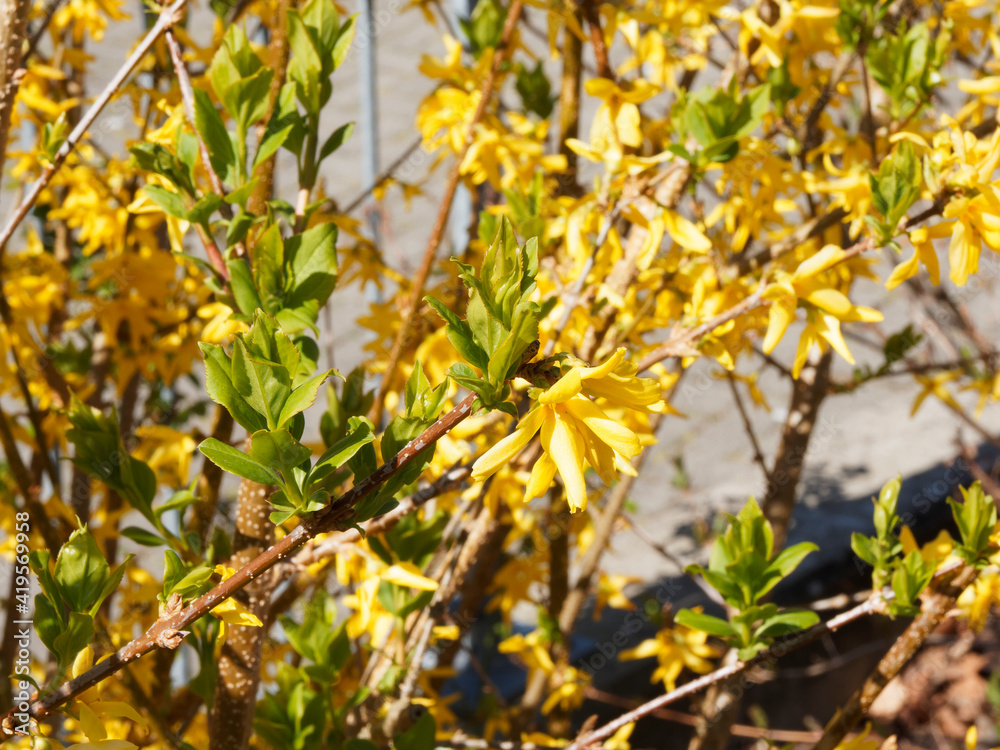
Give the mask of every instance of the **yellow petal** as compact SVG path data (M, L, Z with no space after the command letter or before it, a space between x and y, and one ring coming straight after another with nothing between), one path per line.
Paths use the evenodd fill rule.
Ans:
M584 398L576 398L566 402L566 408L569 413L583 422L588 429L593 432L598 439L622 455L629 457L635 457L642 449L638 438L633 431L611 419L592 402Z
M899 536L899 540L902 547L902 551L904 556L915 550L919 549L914 536L912 532L908 526L904 525L900 531Z
M992 94L1000 92L1000 76L989 76L974 80L965 79L958 82L958 88L964 92L976 95Z
M957 286L964 286L970 276L978 271L980 248L965 221L957 221L955 225L949 248L950 278Z
M827 245L814 255L801 263L796 270L792 277L793 281L799 281L818 274L833 266L843 258L844 252L842 248L832 245Z
M460 628L456 625L448 625L444 626L434 626L432 632L432 637L436 640L444 640L455 641L460 638Z
M543 453L535 463L526 486L524 498L526 502L537 497L542 497L549 488L555 476L556 470L556 466L547 453Z
M232 598L231 598L211 610L211 613L226 624L231 625L262 627L262 622L257 616L249 612L243 604Z
M405 562L390 566L379 576L384 580L401 586L428 591L435 591L438 587L438 583L432 579L425 577L413 563Z
M663 216L666 230L675 241L683 247L694 252L704 253L711 249L712 243L693 223L674 211L666 210Z
M81 728L84 733L91 742L99 742L107 738L107 733L105 727L96 713L90 706L85 703L80 703L80 712L79 710Z
M587 498L586 487L583 474L584 449L582 436L560 415L556 414L555 419L548 420L542 425L541 436L543 446L554 462L564 482L567 498L571 511L575 511L586 507Z
M587 367L579 368L581 379L587 380L603 378L615 371L615 370L623 360L627 351L625 347L619 347L613 355L601 365L593 367Z
M494 473L516 456L527 444L536 433L549 410L544 408L536 408L521 419L515 432L500 441L478 459L473 466L472 476L473 482L480 482Z
M817 325L817 333L824 340L847 361L853 365L854 360L844 340L840 331L840 321L834 316L825 314L821 316L822 320L822 324Z
M845 316L851 309L851 304L848 298L842 293L837 290L830 288L823 288L812 291L804 297L809 302L829 313L838 317Z
M114 718L126 718L144 728L148 727L147 722L137 710L127 703L116 701L94 701L90 705L99 716Z
M585 368L575 367L564 375L558 381L539 396L538 401L541 404L551 404L564 402L577 395L581 391L583 374L581 371Z
M775 348L783 336L789 325L795 317L795 297L790 300L784 299L774 301L770 307L768 327L763 344L763 351L768 354Z
M886 290L892 290L908 279L916 275L919 270L919 265L920 253L915 251L910 259L899 264L895 267L885 283Z

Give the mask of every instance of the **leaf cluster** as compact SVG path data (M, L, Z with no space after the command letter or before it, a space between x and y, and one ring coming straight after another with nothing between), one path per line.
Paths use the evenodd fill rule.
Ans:
M771 603L761 603L762 599L783 579L793 572L806 556L818 548L814 543L802 542L773 555L773 530L752 497L737 516L729 516L729 528L714 542L707 569L699 565L689 566L687 572L701 576L720 593L725 601L735 612L728 621L688 609L679 611L675 619L679 623L730 640L739 650L739 658L745 660L768 648L775 637L799 631L815 624L820 619L813 611L782 609Z
M458 384L477 394L477 408L502 410L516 416L514 405L506 401L510 393L507 381L514 376L538 333L539 307L530 298L535 289L535 279L538 269L538 250L536 238L529 239L523 246L518 246L513 228L507 218L503 216L496 238L486 253L479 276L470 265L455 261L460 267L459 276L469 292L466 318L462 319L443 303L432 297L425 298L429 305L439 313L446 323L446 335L465 362L456 363L449 370L450 375Z

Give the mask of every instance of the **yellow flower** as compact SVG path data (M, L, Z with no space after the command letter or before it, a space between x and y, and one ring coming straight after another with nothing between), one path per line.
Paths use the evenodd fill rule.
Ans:
M601 572L598 582L594 615L594 620L599 620L604 607L609 606L616 609L632 610L636 608L634 603L624 594L624 589L628 584L641 582L641 578L617 574L611 575Z
M1000 574L993 569L980 574L979 578L964 590L957 600L957 604L973 631L980 632L985 624L993 606L1000 603Z
M978 735L976 725L971 725L968 730L965 739L965 750L977 750L978 746ZM993 748L990 750L1000 750L1000 748Z
M915 415L924 400L930 395L934 395L956 412L961 413L962 408L944 385L949 382L961 376L958 370L930 375L915 375L916 381L923 386L923 390L916 397L911 409L911 416Z
M840 743L835 750L879 750L880 746L879 742L875 739L868 739L867 736L871 731L871 727L870 723L866 723L864 730L861 734L853 738Z
M909 235L910 242L914 247L914 253L910 260L898 264L885 283L886 289L891 291L903 282L917 274L921 263L925 266L932 283L937 286L940 282L940 271L938 259L933 243L933 239L945 237L952 233L951 223L946 222L937 224L931 227L920 227L911 231Z
M567 500L572 511L586 508L587 496L584 474L585 462L590 464L606 484L612 484L620 457L631 458L641 451L641 443L636 433L609 417L582 392L605 398L611 403L644 410L661 411L664 407L662 400L653 401L655 382L645 383L634 377L635 367L622 366L625 353L623 347L600 367L574 367L552 386L537 396L538 406L521 419L514 433L502 440L478 459L473 467L472 480L481 482L512 460L540 430L543 454L534 465L525 492L525 501L545 494L558 470L566 489Z
M642 79L618 84L606 78L593 78L586 82L587 93L603 100L591 125L589 145L573 138L565 140L566 145L576 153L592 161L605 163L610 172L616 172L624 165L630 173L641 171L649 166L673 157L668 151L656 157L624 157L624 147L639 148L643 142L639 104L656 95L660 88Z
M563 666L557 678L558 685L544 702L542 706L542 713L547 715L558 706L565 711L573 711L582 705L585 695L585 690L590 681L589 675L570 666Z
M552 674L555 668L546 646L542 641L541 632L537 630L526 635L516 634L504 640L497 646L500 653L516 655L521 659L530 671L540 670L547 674Z
M674 628L666 628L660 631L655 638L645 640L634 648L622 652L619 657L622 661L654 657L658 658L659 666L652 676L651 681L656 682L662 681L668 692L675 689L677 679L685 666L698 674L706 674L713 670L713 664L708 660L720 656L719 650L707 643L708 633L677 624Z
M912 532L908 526L903 526L899 536L904 556L915 550L919 550L922 557L926 560L938 564L945 560L950 556L954 546L954 541L947 530L942 530L936 538L922 546L918 546Z
M769 323L763 346L764 353L770 353L775 348L794 318L800 299L812 306L807 315L807 324L800 339L792 375L797 378L811 347L815 344L823 350L829 345L851 364L855 362L840 333L840 323L851 321L874 322L881 321L884 317L877 310L852 304L844 293L832 287L819 276L843 260L846 252L833 245L829 245L801 263L792 275L784 274L766 288L763 296L772 302L769 313Z
M223 622L223 627L218 640L223 641L225 634L225 624L262 627L262 622L257 616L251 613L235 598L231 597L211 610L211 614ZM215 567L215 572L221 576L223 581L235 575L235 569L220 564Z

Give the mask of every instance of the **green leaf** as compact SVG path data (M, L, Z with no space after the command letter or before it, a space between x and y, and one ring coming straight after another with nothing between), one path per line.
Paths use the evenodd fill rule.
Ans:
M167 544L164 539L151 531L135 526L129 526L121 530L121 535L141 545L153 547Z
M675 622L690 628L723 638L728 638L734 636L736 632L729 622L713 616L687 609L682 609L676 613Z
M182 510L192 504L199 502L200 498L189 488L173 493L169 499L154 509L154 513L157 519L160 519L164 513L173 510Z
M248 352L243 339L237 337L234 343L232 362L232 383L237 391L255 411L264 417L268 429L277 429L280 413L291 392L291 384L290 375L285 367L272 362L253 357Z
M285 143L292 131L296 127L295 123L288 124L275 130L274 118L268 127L255 155L253 164L254 168L268 159Z
M552 95L550 82L544 71L541 61L537 61L534 68L530 69L519 63L517 65L515 86L525 109L536 114L544 120L548 118L554 109L556 97Z
M275 314L282 304L284 277L283 265L284 261L284 247L278 224L274 222L258 238L251 250L251 263L254 282L261 299L263 309L270 314Z
M206 367L206 387L209 397L227 409L235 421L251 433L266 427L266 421L236 389L231 374L231 363L220 346L203 342L198 343L204 355Z
M766 638L772 638L804 630L818 623L820 619L816 613L808 610L791 610L781 612L764 620L754 633L754 639L758 640Z
M224 470L241 477L264 485L273 484L280 484L280 478L267 466L243 452L210 436L199 445L199 450L214 463Z
M334 46L331 53L331 58L334 70L341 66L349 51L355 34L356 27L355 20L355 16L351 16L343 25L340 29Z
M70 612L67 625L54 639L52 650L58 657L60 671L71 665L77 654L89 645L94 637L93 617L79 612Z
M174 217L184 220L188 220L188 211L183 201L179 195L164 188L159 186L147 184L143 188L149 198L167 214Z
M223 197L214 193L207 193L194 204L187 212L187 220L193 223L207 226L211 216L223 202Z
M321 148L318 160L321 162L330 155L340 148L343 144L352 134L354 123L349 122L334 131L327 139Z
M93 537L84 527L73 532L69 539L60 550L56 563L54 577L64 599L74 612L85 612L89 609L110 574L110 568Z
M250 454L254 461L269 468L272 472L276 471L281 473L286 490L293 486L293 469L298 467L310 458L311 451L292 437L287 429L263 430L252 434Z
M278 426L284 426L295 415L303 411L313 404L316 398L319 388L331 374L336 373L336 370L327 370L316 375L308 380L293 391L288 398L283 407L278 418Z
M96 617L99 609L106 599L118 590L125 572L126 565L135 557L133 554L128 554L125 559L106 579L102 588L99 592L97 597L90 606L89 615Z
M202 89L194 89L195 105L195 125L206 146L212 168L224 183L232 185L235 181L236 169L236 157L229 134L219 114L206 91Z
M308 301L314 300L318 303L317 308L325 303L336 286L337 276L337 260L335 246L337 235L337 226L331 222L325 222L286 240L285 247L286 279L286 304L291 307L297 307Z
M802 542L791 547L784 549L772 559L768 567L769 571L777 572L782 578L787 576L794 571L806 556L813 552L818 551L819 547L815 544L810 542Z
M421 715L413 726L406 731L395 735L393 739L393 743L396 750L434 750L436 745L435 740L436 724L430 712L426 712Z
M471 330L466 322L462 320L449 308L443 303L432 297L428 296L423 299L446 321L446 335L449 341L463 359L484 372L488 366L488 360L482 349L475 343Z
M878 564L879 559L876 540L858 532L853 532L851 539L851 548L862 561L873 567Z

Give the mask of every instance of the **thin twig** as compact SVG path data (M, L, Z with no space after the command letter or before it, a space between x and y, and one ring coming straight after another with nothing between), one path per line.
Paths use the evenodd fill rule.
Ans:
M643 372L664 359L672 357L685 357L699 355L695 345L700 339L722 325L750 311L763 304L763 293L766 286L762 283L756 291L729 309L692 328L686 329L674 329L668 340L641 359L638 364L638 372Z
M797 743L815 742L823 734L819 731L802 731L761 728L747 725L735 724L731 728L731 733L736 736L754 738L774 742ZM586 686L584 693L587 698L603 703L629 709L637 707L635 702L590 686ZM650 712L650 716L692 727L698 725L699 717L685 712L661 708Z
M727 370L726 375L735 402L742 419L746 433L753 449L754 459L761 469L767 484L771 484L771 475L767 465L755 432L738 390L734 376Z
M162 33L179 21L188 0L175 0L175 2L161 13L157 21L97 98L54 156L53 161L44 168L42 174L23 199L0 234L0 256L15 231L64 162L103 109L115 94Z
M361 205L367 197L384 183L394 177L394 173L419 149L423 141L423 136L417 136L403 152L381 173L377 176L372 184L364 189L348 203L346 207L338 212L348 214Z

